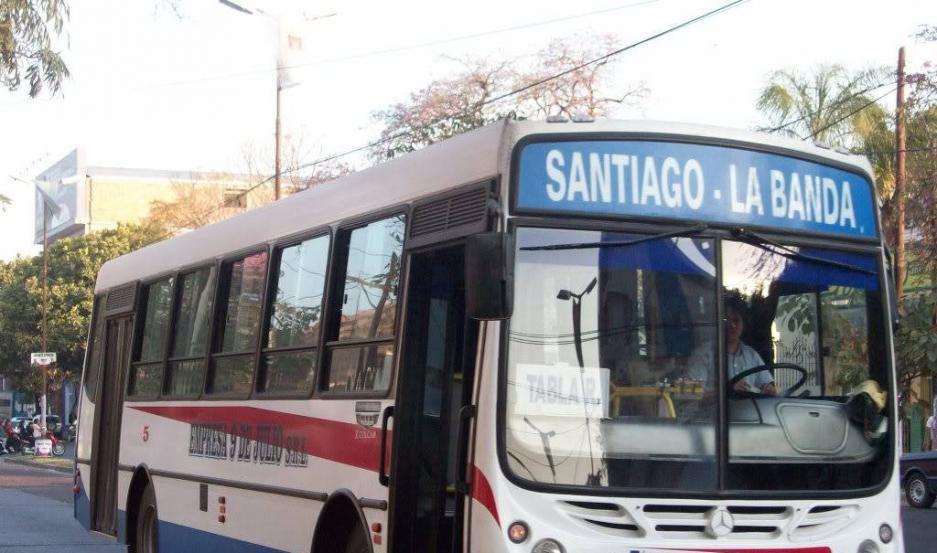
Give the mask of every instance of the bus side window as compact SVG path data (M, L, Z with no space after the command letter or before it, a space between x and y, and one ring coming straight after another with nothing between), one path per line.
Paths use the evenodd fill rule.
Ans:
M215 265L180 275L179 280L179 296L174 311L174 327L170 358L167 364L164 394L174 397L196 397L201 393L204 382L205 356L207 349L211 318L213 314L213 295L215 291L216 272Z
M127 397L140 399L153 398L159 395L162 379L162 372L167 334L169 329L169 319L172 297L173 277L166 277L143 287L144 308L141 336L131 365L127 390Z
M267 269L268 252L262 251L222 265L221 280L222 287L218 297L221 302L215 346L210 365L206 393L246 396L251 393L259 333L263 295Z
M339 322L332 327L327 346L330 361L324 381L326 390L334 392L383 392L389 388L393 366L397 303L405 225L404 215L398 215L338 234L340 243L347 251L344 270L339 279L336 310L340 316Z
M105 298L103 295L95 296L94 302L92 328L89 340L89 347L84 376L84 388L87 399L93 402L96 400L96 394L97 382L99 377L102 354L101 356L104 339L104 315Z
M271 285L275 287L275 294L270 305L263 351L256 390L261 393L293 394L306 395L312 392L319 356L318 348L322 318L322 305L329 251L329 235L322 235L277 250Z

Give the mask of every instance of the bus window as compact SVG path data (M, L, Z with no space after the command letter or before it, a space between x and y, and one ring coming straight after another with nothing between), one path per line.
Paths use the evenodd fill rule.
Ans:
M273 273L276 283L276 294L271 305L264 353L258 380L258 391L277 393L309 393L313 387L318 360L318 345L322 315L322 303L329 249L329 236L314 237L299 244L284 248L278 252L277 269Z
M104 339L104 316L105 296L96 296L94 302L93 321L92 332L89 338L90 353L88 358L84 376L84 389L86 396L92 402L96 400L95 396L96 392L102 356L102 350Z
M172 297L173 277L168 277L143 287L145 302L141 335L135 360L131 367L127 391L128 397L146 398L158 396L162 379L162 366L169 323L169 316Z
M176 308L173 344L170 359L167 365L166 385L164 393L171 396L190 397L200 395L204 380L205 356L211 319L216 267L212 266L184 274L180 276L180 294Z
M219 321L220 327L206 392L210 394L248 394L251 390L262 303L268 256L267 252L259 252L225 264L222 271L224 288L219 297L223 298L222 311Z
M328 391L384 391L389 388L394 351L393 347L404 228L404 215L399 215L352 230L344 236L347 241L347 257L345 275L340 297L341 320L339 324L337 341L330 343L331 362L327 382ZM343 345L353 340L355 345ZM368 344L361 344L361 340L367 340Z
M810 395L822 395L822 381L819 366L819 328L818 295L814 293L799 293L779 296L777 310L771 330L775 363L795 364L807 370L807 379L801 387L805 390L809 390ZM775 371L774 376L778 389L789 389L800 377L795 371Z
M889 384L883 338L872 331L884 327L881 293L875 256L823 248L786 246L781 248L723 240L722 259L727 308L726 345L729 392L729 457L728 484L735 489L762 490L847 489L873 486L888 464L884 396ZM729 339L732 310L737 313L742 322L734 343Z

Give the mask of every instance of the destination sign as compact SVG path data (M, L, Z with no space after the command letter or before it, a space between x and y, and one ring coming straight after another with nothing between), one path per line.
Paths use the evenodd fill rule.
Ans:
M520 154L517 199L517 210L590 215L660 217L682 220L757 226L859 237L877 237L877 232L872 185L865 175L810 161L732 147L652 141L572 141L526 144Z

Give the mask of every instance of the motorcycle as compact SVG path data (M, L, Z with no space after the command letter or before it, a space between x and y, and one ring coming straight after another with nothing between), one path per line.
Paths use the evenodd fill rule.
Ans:
M53 432L47 430L45 437L46 439L51 441L52 445L51 450L52 455L56 457L64 455L66 448L64 441L57 439ZM33 446L33 450L35 453L35 440Z
M22 436L16 435L16 439L11 443L10 437L7 439L6 450L11 453L32 454L36 454L35 439L28 443ZM51 431L47 431L45 438L52 442L51 452L52 456L58 457L64 455L66 447L64 442L57 439Z

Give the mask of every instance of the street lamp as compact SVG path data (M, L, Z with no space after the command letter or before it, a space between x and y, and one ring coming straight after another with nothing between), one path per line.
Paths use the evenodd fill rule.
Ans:
M49 215L56 216L60 211L54 200L45 192L38 181L19 178L11 175L10 179L35 186L43 201L43 265L42 276L43 294L41 340L42 353L48 352L47 341L47 317L48 295L48 245L47 236ZM41 417L40 424L42 436L45 437L46 429L48 365L42 363L42 392L40 404Z
M281 109L281 90L299 84L295 82L284 84L284 70L288 68L288 64L283 63L282 48L278 46L277 60L275 135L275 167L274 184L275 200L279 200L281 196L281 119L280 115ZM272 15L259 8L249 9L231 0L218 0L221 4L236 11L250 15L258 14L273 18L276 26L278 41L282 42L280 35L283 31L281 22L282 16ZM313 21L336 16L336 12L315 16L304 16L306 21Z

